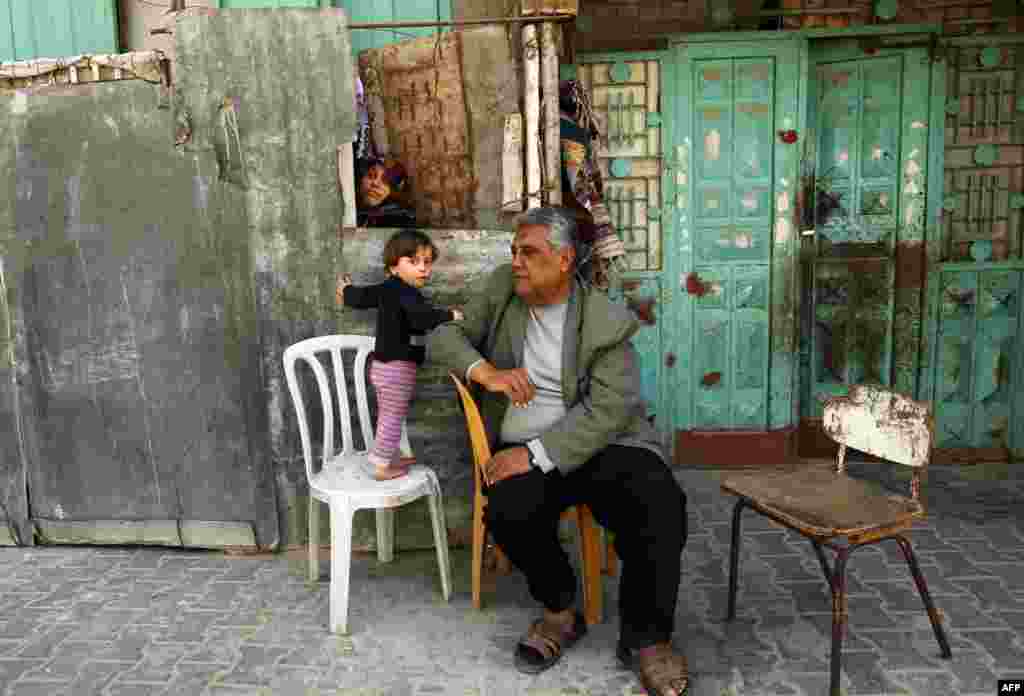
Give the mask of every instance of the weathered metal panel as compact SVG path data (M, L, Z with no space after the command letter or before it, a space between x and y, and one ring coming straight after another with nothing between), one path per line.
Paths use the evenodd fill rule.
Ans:
M117 8L113 0L0 0L0 61L27 60L40 57L54 58L89 53L114 53L118 52L117 31Z
M176 33L182 57L174 111L163 108L160 87L139 81L44 89L4 97L4 109L17 109L16 160L5 169L6 179L20 181L16 199L0 213L15 219L18 259L13 303L24 313L25 377L18 392L25 423L23 458L30 473L32 512L41 532L59 540L273 546L280 540L276 490L284 492L284 515L301 495L302 469L287 418L279 358L284 346L311 335L336 331L333 286L339 258L336 148L354 133L352 104L351 63L343 12L220 12L183 18ZM269 80L251 70L253 60L277 66L290 80ZM5 419L4 442L17 442Z
M254 312L245 300L250 288L246 233L248 226L241 195L225 186L202 191L203 179L172 149L169 112L159 110L159 91L147 83L137 81L91 85L32 94L20 123L18 158L12 174L24 183L14 203L17 237L29 250L17 270L17 302L25 317L27 376L20 388L33 518L44 527L83 523L65 539L115 543L124 536L107 528L116 521L253 521L259 545L275 545L278 538L276 506L264 431L259 430L262 394L251 386L259 382L259 334L242 329ZM144 536L134 541L170 544L165 535Z
M4 444L0 449L0 545L18 543L31 544L33 540L28 519L26 443L23 431L23 407L18 382L24 378L25 351L23 317L13 292L16 252L12 243L15 229L15 215L13 199L27 182L18 181L0 188L0 438ZM13 172L15 164L16 138L14 100L0 98L0 142L9 145L0 148L0 172Z

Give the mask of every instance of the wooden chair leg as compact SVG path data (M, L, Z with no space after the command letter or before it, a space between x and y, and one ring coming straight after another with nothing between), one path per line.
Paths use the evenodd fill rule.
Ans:
M601 534L590 510L584 505L579 505L576 510L581 548L584 596L584 617L588 625L594 625L601 622L603 611L603 601L601 567Z
M747 501L741 498L737 502L734 507L732 521L730 560L729 590L726 621L732 621L735 617L737 588L738 588L739 559L741 539L741 516Z
M924 575L921 571L909 540L902 536L892 537L899 545L909 568L927 612L943 658L951 659L951 649L939 614L930 595Z
M506 575L511 573L512 569L512 565L511 561L501 548L496 543L494 547L495 561L495 570L500 575Z
M619 559L610 533L605 532L605 557L606 561L604 569L604 573L609 576L614 576L618 574L618 565Z
M478 489L474 496L471 572L472 576L471 584L472 604L475 609L481 609L481 585L483 566L483 553L486 534L483 517L483 500Z
M841 696L841 669L842 647L846 627L847 615L846 580L845 575L846 563L851 549L841 548L836 550L836 557L831 579L832 600L832 648L830 660L830 696Z

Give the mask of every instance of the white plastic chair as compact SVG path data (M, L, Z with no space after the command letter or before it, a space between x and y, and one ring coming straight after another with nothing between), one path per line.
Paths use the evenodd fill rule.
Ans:
M375 439L367 401L366 360L375 343L374 337L351 335L330 335L306 339L287 348L283 357L287 383L297 415L307 478L310 489L309 525L309 576L311 581L318 580L319 507L321 502L329 504L331 527L330 629L334 633L347 633L349 582L353 515L356 510L369 508L376 509L378 560L389 563L393 557L394 529L394 508L424 496L428 497L444 599L448 601L451 591L451 576L442 495L436 474L425 466L413 465L407 475L387 481L376 481L368 472L367 457ZM323 447L321 468L314 471L314 458L305 404L296 376L296 362L303 360L311 366L318 386L323 413ZM357 450L354 444L349 403L349 387L345 377L342 351L355 351L354 382L360 429L368 450ZM334 412L327 373L317 354L330 353L339 406L343 448L337 453L334 447ZM401 447L403 454L411 454L407 432L403 423Z

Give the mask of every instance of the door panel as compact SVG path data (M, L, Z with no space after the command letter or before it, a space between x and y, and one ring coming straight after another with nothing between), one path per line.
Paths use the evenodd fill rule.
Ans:
M770 331L771 321L779 321L781 337L786 335L796 303L791 276L796 267L792 218L799 146L781 143L776 132L797 127L800 43L791 40L768 41L755 43L733 42L681 45L678 50L678 91L673 185L678 253L668 258L669 277L678 278L672 327L665 343L688 347L666 377L675 398L673 424L676 430L764 430L794 423L792 337L776 339Z
M975 448L1005 450L1017 446L1011 430L1014 422L1014 394L1020 389L1017 375L1021 359L1019 323L1023 273L1018 269L1001 269L991 264L978 264L974 267L941 272L939 289L937 359L935 368L936 446L945 449Z
M803 373L804 392L802 416L819 419L824 398L845 392L850 384L865 382L881 383L916 396L916 370L920 323L894 327L897 279L895 261L896 247L924 241L924 201L927 159L927 113L930 63L924 49L886 49L867 57L854 41L833 41L811 46L808 109L812 148L808 149L804 194L809 210L804 223L813 230L804 250L811 265L805 292L808 357ZM897 361L893 351L897 331L904 351L913 350L912 360ZM905 302L920 304L921 288L903 290Z

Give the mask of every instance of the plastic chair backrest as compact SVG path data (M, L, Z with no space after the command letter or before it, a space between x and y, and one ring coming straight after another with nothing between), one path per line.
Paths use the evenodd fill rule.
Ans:
M930 457L932 442L932 420L929 405L876 385L860 384L851 387L847 396L831 398L824 406L823 427L826 434L840 445L840 457L844 456L847 446L889 461L917 468L927 466Z
M375 337L355 335L326 335L303 340L287 348L283 357L286 380L297 415L307 479L314 476L313 455L306 405L296 376L296 363L302 359L311 367L318 386L323 416L323 436L322 467L338 454L335 450L334 427L334 412L327 373L317 354L329 352L334 377L342 436L342 455L353 454L356 450L353 434L349 401L349 387L345 375L342 353L355 351L353 374L359 426L366 448L372 448L374 432L369 413L366 379L366 361L375 343ZM407 441L403 424L403 444Z
M492 457L487 434L478 407L466 385L453 373L449 373L458 391L464 412L474 459L478 487L482 476L482 467Z

